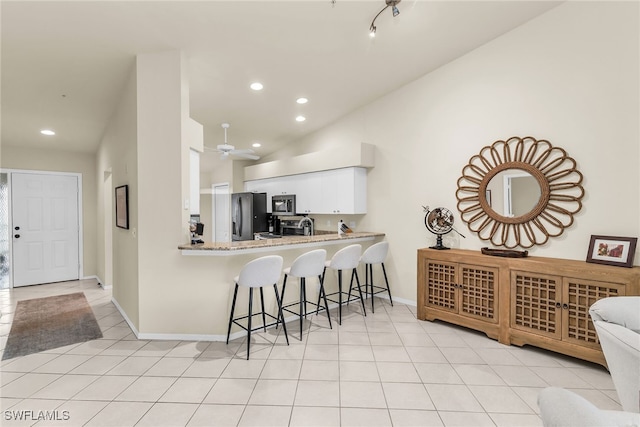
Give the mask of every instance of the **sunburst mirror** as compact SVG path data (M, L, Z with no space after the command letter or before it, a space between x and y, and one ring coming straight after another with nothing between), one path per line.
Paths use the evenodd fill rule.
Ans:
M546 243L550 237L557 237L574 222L574 215L581 210L584 190L581 184L584 176L576 169L576 161L561 148L552 146L550 142L529 137L513 137L505 141L500 140L482 148L479 154L473 156L462 170L462 176L458 179L457 206L462 218L472 232L477 233L480 239L490 241L494 246L510 248L520 247L527 248Z

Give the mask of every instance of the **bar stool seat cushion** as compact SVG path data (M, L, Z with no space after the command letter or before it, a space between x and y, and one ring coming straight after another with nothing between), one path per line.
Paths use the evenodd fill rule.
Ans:
M356 268L358 266L360 258L362 251L361 245L355 244L356 245L351 245L344 248L335 253L331 260L327 261L325 264L326 267L336 270L344 270Z
M380 242L371 246L365 250L361 257L360 261L366 264L378 264L384 262L387 255L389 246L388 242Z
M284 274L293 277L301 278L304 277L312 277L321 275L325 266L326 250L322 249L318 249L306 253L296 258L291 266L283 270Z
M234 280L239 286L254 287L259 287L270 286L278 282L283 263L283 258L278 255L271 255L259 258L249 262L243 267L239 275Z

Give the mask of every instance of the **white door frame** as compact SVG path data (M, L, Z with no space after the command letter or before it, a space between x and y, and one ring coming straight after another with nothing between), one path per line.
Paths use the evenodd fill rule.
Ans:
M1 168L0 171L8 174L9 196L8 205L9 203L9 224L13 224L11 196L12 186L12 173L20 173L44 175L67 176L72 176L77 178L78 186L78 269L78 275L79 279L84 278L83 268L84 264L83 251L83 198L82 173L66 172L48 171ZM11 269L9 283L9 287L13 289L13 274L14 270L13 265L14 261L13 256L13 242L9 251L11 259Z

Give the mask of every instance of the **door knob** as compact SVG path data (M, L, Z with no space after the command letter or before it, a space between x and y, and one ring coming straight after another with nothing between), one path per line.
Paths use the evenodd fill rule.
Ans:
M19 228L21 227L17 226L13 228L17 231L21 229Z
M15 234L14 237L16 238L20 238L20 234Z

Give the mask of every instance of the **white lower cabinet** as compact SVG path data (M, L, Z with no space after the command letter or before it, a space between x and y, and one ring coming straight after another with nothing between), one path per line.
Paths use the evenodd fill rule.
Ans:
M271 212L271 196L279 194L296 194L296 209L298 214L365 214L367 202L366 196L367 192L366 168L352 167L310 173L248 181L245 182L245 191L260 192L267 192L268 211Z

